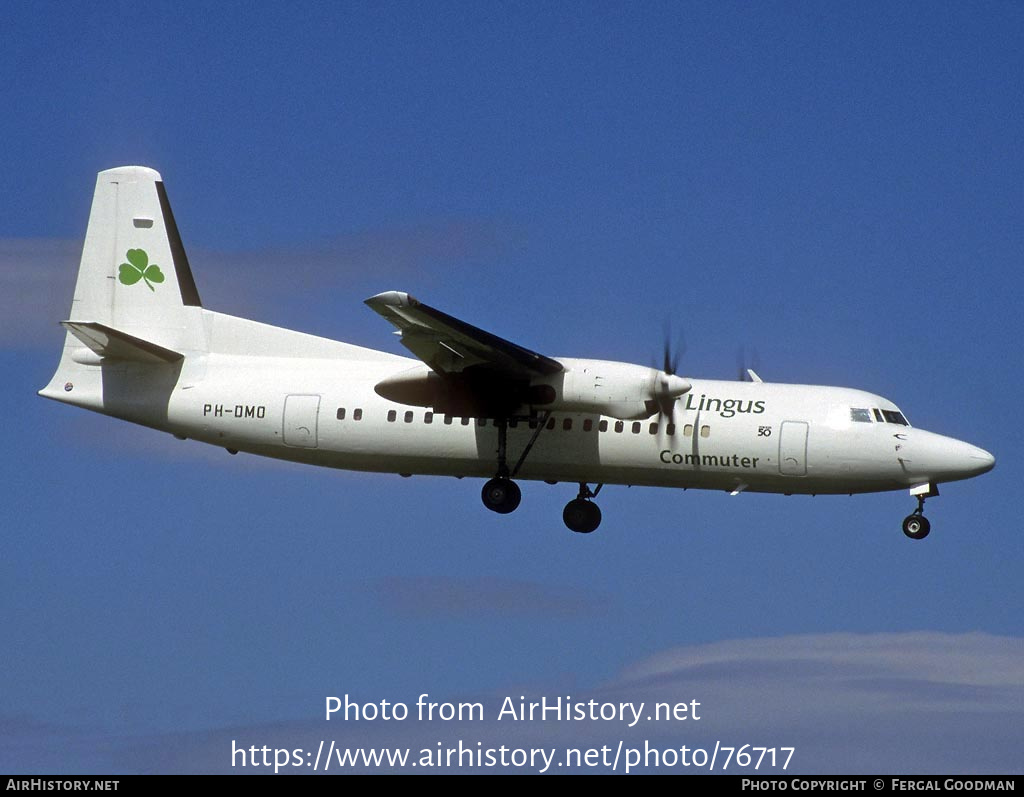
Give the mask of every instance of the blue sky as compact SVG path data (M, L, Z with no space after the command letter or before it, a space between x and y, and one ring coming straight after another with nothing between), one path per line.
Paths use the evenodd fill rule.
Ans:
M354 727L322 721L325 695L412 702L423 692L448 700L560 694L703 700L706 725L659 731L665 739L797 745L791 772L1018 772L1024 684L1018 511L1022 232L1024 12L1019 4L473 4L15 3L6 6L2 47L5 210L0 217L0 400L8 422L1 466L7 546L0 573L6 651L0 663L0 770L32 772L230 771L230 738L293 747L323 738L358 744L433 744L454 734L499 741L513 734L494 722L466 729L420 725ZM906 494L812 498L605 488L602 529L587 538L567 532L559 518L570 487L525 484L523 506L506 518L485 511L476 482L321 471L209 449L36 398L56 365L96 171L133 162L161 170L206 307L399 353L391 328L361 302L381 290L408 290L433 305L545 354L653 362L666 318L686 336L685 374L731 378L739 346L755 349L766 380L856 386L892 398L916 425L976 443L998 457L993 473L947 487L927 505L934 532L923 544L904 539L898 523L915 505ZM538 724L515 732L543 743L642 737L605 728L561 730Z

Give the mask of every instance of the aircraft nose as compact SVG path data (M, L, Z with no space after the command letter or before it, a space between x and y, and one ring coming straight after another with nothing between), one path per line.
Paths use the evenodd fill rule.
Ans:
M987 472L994 467L995 459L992 454L971 444L945 437L943 446L941 468L947 472L947 478L960 479L970 478Z
M906 456L900 459L907 471L934 481L950 481L971 478L990 471L995 466L995 457L987 451L969 443L916 429L904 450Z
M969 446L969 451L967 457L972 476L982 474L992 470L995 464L995 458L992 454L985 450L974 446Z

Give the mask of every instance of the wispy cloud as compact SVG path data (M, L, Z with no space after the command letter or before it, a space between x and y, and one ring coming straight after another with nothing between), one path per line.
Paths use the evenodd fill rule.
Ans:
M65 332L58 323L66 318L71 304L81 244L77 242L57 239L0 239L0 347L21 349L51 347L57 356Z
M465 220L439 220L431 224L364 230L300 246L248 251L218 251L189 249L189 256L204 305L222 312L308 329L310 310L360 314L363 310L358 303L370 293L414 284L419 285L450 278L463 270L491 263L511 245L509 231L487 221ZM341 305L340 296L350 303Z
M218 251L186 246L202 301L211 309L243 316L288 315L288 307L308 308L324 301L324 296L336 296L373 282L379 285L394 280L404 284L413 276L418 281L430 281L429 275L451 276L452 270L491 261L508 246L509 234L497 225L485 221L465 220L440 220L432 224L359 231L326 241L267 250ZM0 239L0 347L10 349L58 348L64 333L58 322L67 318L72 298L82 244L80 240L42 239Z
M118 770L152 772L268 772L231 764L231 745L315 750L322 739L342 747L408 747L414 752L462 743L472 747L546 747L562 755L567 747L625 746L664 749L756 746L796 748L786 774L1012 774L1022 772L1018 733L1024 722L1024 639L981 634L908 633L830 634L739 640L674 648L628 665L622 675L596 688L571 692L573 700L615 704L645 702L645 716L655 703L698 703L700 720L640 721L633 729L619 721L497 721L505 695L519 701L520 689L497 684L488 696L430 695L437 700L482 702L485 720L470 722L325 722L321 716L305 722L274 723L137 738L97 739L95 756L105 762L111 750ZM526 701L568 696L564 686L525 694ZM677 765L671 772L697 772ZM479 591L464 587L464 598ZM780 767L760 770L781 775ZM414 709L416 694L405 698ZM645 771L667 771L649 764ZM442 591L459 592L459 584Z
M754 667L772 672L783 671L797 664L808 667L826 666L831 673L840 665L860 674L900 676L938 683L959 683L979 686L1024 685L1024 644L1017 640L977 633L956 636L931 632L869 634L838 633L812 636L793 636L763 639L727 641L694 647L680 647L651 657L628 668L623 674L623 683L635 683L668 677L692 677L696 672L721 668Z

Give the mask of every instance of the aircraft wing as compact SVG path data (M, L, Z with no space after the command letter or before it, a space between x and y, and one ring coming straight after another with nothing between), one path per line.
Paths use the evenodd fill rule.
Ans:
M563 370L563 366L555 360L520 346L462 321L425 304L404 292L391 291L379 294L366 300L366 304L393 324L401 335L401 343L440 376L486 371L503 378L517 380L528 380L534 377L554 374Z

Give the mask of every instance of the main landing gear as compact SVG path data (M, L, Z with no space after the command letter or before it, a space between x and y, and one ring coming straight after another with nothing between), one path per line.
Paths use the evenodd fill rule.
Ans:
M603 485L598 485L597 490L591 491L585 483L581 483L578 497L568 502L563 511L563 521L571 531L584 534L594 532L601 523L602 516L598 505L589 500L595 497ZM521 491L517 484L508 477L495 477L484 485L481 496L484 504L488 509L500 514L512 513L521 503Z
M563 513L563 521L570 530L579 533L590 533L597 529L601 521L601 513L599 507L589 499L596 497L603 485L598 485L595 491L591 491L587 485L581 482L578 496L566 504Z
M517 508L521 501L521 490L512 479L518 471L537 438L545 426L548 413L543 413L537 421L533 436L511 472L507 465L506 454L508 418L497 419L499 433L497 474L484 485L481 495L484 505L490 510L500 514L509 514Z
M910 515L903 520L902 527L904 534L908 537L915 540L921 540L928 536L930 529L930 523L923 514L926 495L918 495L918 508Z
M498 432L497 471L495 477L486 482L481 493L482 501L487 509L500 514L509 514L517 508L521 501L521 490L513 480L540 433L546 426L548 413L543 413L537 418L533 435L511 472L507 466L506 453L508 419L497 419ZM600 508L590 500L596 497L603 485L599 485L592 492L586 483L581 482L578 495L565 506L562 519L570 530L580 533L590 533L597 529L601 521Z
M482 500L485 506L490 510L500 514L507 514L513 512L519 505L521 501L521 491L517 484L508 477L497 477L487 481L482 490Z

